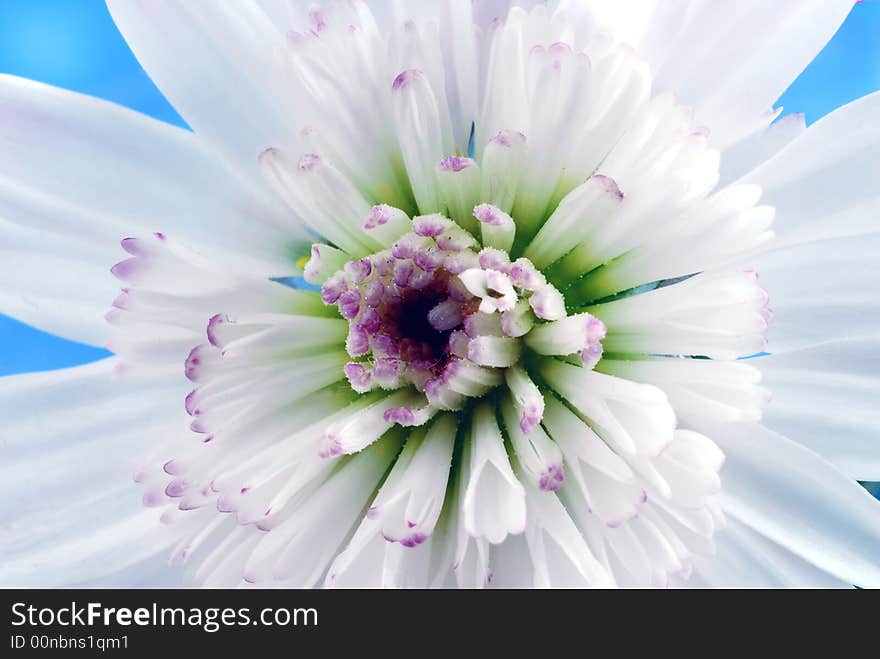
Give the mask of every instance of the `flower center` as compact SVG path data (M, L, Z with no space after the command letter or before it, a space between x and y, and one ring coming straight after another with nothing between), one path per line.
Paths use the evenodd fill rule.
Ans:
M387 206L375 206L363 227L368 231L396 226L400 235L389 248L357 260L347 261L328 278L336 254L328 246L315 246L305 272L306 279L315 282L324 279L321 291L323 303L335 306L350 325L345 349L352 358L343 369L354 391L362 393L378 388L391 390L410 386L425 394L429 409L460 410L469 398L481 397L504 380L504 369L517 365L529 343L528 334L538 325L533 342L539 351L547 348L540 338L566 317L564 299L526 257L512 261L506 250L484 245L456 222L439 214L420 216L410 221L403 211ZM601 352L602 324L593 317L574 316L576 326L555 330L575 334L572 352L579 352L592 367ZM494 206L483 204L474 208L474 216L485 229L482 237L509 247L513 235L498 237L515 224L510 216Z
M435 287L420 294L411 291L404 295L395 313L390 315L390 320L396 323L401 342L406 348L403 352L404 359L411 360L421 357L439 362L449 357L448 340L452 329L460 326L460 322L453 327L446 329L446 323L437 323L436 318L432 324L431 312L442 303L451 300L441 286L439 291Z

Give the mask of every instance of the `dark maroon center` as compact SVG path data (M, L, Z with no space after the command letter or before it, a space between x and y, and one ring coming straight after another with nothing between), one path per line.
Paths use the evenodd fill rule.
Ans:
M398 329L402 343L417 346L422 358L433 358L437 360L444 360L447 356L449 336L452 330L441 331L434 328L428 318L428 313L446 297L438 293L413 291L407 295L399 308L397 320Z

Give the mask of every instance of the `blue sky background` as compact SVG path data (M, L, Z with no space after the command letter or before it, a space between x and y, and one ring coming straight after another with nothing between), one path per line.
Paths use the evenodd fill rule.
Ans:
M102 0L0 0L0 71L26 77L111 100L177 125L186 125L143 72L111 20ZM873 1L857 4L839 32L819 56L780 99L786 113L802 111L810 123L839 106L880 88L880 2ZM108 354L103 350L70 342L29 327L0 314L0 375L72 366L100 358Z

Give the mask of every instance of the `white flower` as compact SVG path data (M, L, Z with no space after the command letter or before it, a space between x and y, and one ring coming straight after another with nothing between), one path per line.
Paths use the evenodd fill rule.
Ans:
M474 3L331 3L319 8L296 2L169 2L109 2L113 16L146 69L194 130L179 130L107 103L10 77L0 79L2 311L42 328L114 350L115 357L85 367L0 380L5 455L0 479L5 507L0 583L7 585L176 583L209 585L372 586L791 586L880 585L880 506L855 481L880 479L876 370L878 350L877 187L880 95L865 97L804 130L802 117L773 121L772 104L847 16L849 1L534 4ZM738 362L766 348L773 356Z

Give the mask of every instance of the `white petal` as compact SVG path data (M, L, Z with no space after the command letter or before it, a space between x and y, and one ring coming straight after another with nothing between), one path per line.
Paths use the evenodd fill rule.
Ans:
M184 573L183 585L187 587L226 588L246 586L242 579L243 566L247 558L264 534L251 526L236 526L233 520L219 517L220 525L213 525L213 534L199 553L197 549ZM209 510L207 514L214 515Z
M865 587L877 587L880 583L880 559L876 548L880 545L880 503L859 485L811 451L778 434L753 424L729 424L708 431L728 457L721 475L724 485L720 498L724 511L817 567L846 582Z
M494 544L500 543L510 534L522 533L525 529L526 521L525 491L513 472L504 447L503 440L494 415L494 409L487 403L482 403L475 409L469 448L469 477L463 501L464 525L470 535L485 539Z
M773 317L769 327L767 351L775 353L802 348L833 340L857 338L875 335L880 324L880 270L877 266L877 255L880 248L880 232L865 235L819 240L771 251L749 260L750 267L754 267L760 276L760 284L769 294ZM835 224L835 218L827 218L829 224Z
M815 451L853 478L872 481L880 480L880 416L877 412L877 403L880 398L880 339L869 339L832 342L809 348L762 358L754 362L764 375L763 382L774 394L766 410L764 424Z
M586 424L555 398L548 400L545 426L564 454L567 471L583 498L576 500L608 526L617 526L638 514L637 507L644 499L645 491L636 481L635 475L627 464Z
M606 352L636 353L662 355L707 356L714 359L729 360L758 353L766 346L764 334L767 329L769 316L766 309L768 298L766 291L757 283L757 274L751 270L700 274L678 283L586 308L607 326L607 335L602 344Z
M6 585L35 586L84 585L91 583L129 585L145 573L123 572L134 566L157 568L156 556L168 549L175 538L160 522L156 510L144 508L140 500L144 491L131 480L145 453L153 448L158 440L174 437L182 426L181 414L160 414L157 410L179 410L184 391L169 372L130 381L113 358L67 370L8 377L0 380L0 413L4 420L4 460L0 467L5 529L2 542L4 560L0 566L0 581ZM154 572L158 584L174 581L174 574L168 570Z
M560 320L542 324L532 330L525 338L526 345L542 355L559 355L564 356L584 351L599 344L600 340L605 337L605 329L602 323L588 313L573 314Z
M820 51L842 23L853 4L848 0L811 0L771 3L755 0L719 4L713 0L698 0L694 2L654 2L641 0L610 3L597 1L588 4L626 39L631 41L641 55L647 58L657 78L655 87L658 91L675 90L685 102L695 106L698 119L711 128L714 142L721 147L731 144L761 127L761 120L781 94Z
M511 394L512 403L519 416L517 424L523 433L529 433L541 420L544 408L544 398L539 388L531 379L526 371L520 366L516 365L509 368L505 371L505 379Z
M287 151L271 148L262 152L259 157L260 167L267 180L280 197L286 201L292 211L304 215L306 223L315 234L323 236L354 257L364 256L380 249L383 245L362 229L363 220L370 212L370 205L348 179L318 154L305 154L297 163Z
M319 286L341 269L350 258L345 252L329 245L321 244L312 245L309 259L304 268L304 278L308 283Z
M429 581L429 564L436 554L433 537L428 539L425 543L413 548L404 547L399 544L387 542L379 531L377 521L366 517L361 523L347 547L336 557L328 570L325 582L325 587L350 588L404 588L409 587L424 588Z
M398 542L409 549L421 544L432 534L439 518L444 501L452 456L456 430L455 419L452 415L443 415L425 431L421 428L408 438L390 473L368 512L368 516L379 520L381 532L387 542Z
M223 349L223 356L232 359L239 355L254 358L270 356L280 360L291 355L292 348L309 350L321 347L328 349L339 346L345 339L348 330L346 321L340 318L322 318L289 314L254 314L231 317L225 315L212 317L208 327L208 336L214 346Z
M392 86L392 106L402 154L420 213L425 214L445 211L445 205L438 185L436 167L441 158L452 151L451 138L441 122L445 108L440 102L425 72L417 69L409 69L399 73Z
M399 448L397 437L387 436L353 458L326 480L304 504L264 536L249 558L245 570L245 578L255 584L276 579L296 587L311 587L318 581L354 524L356 516L363 510L370 495L396 455Z
M300 16L280 25L296 27L288 33L286 46L278 55L279 62L287 72L283 84L284 92L281 96L291 107L290 113L303 128L301 135L304 149L323 154L368 198L413 211L415 207L405 172L400 166L400 152L392 124L386 119L390 114L390 86L396 72L387 71L387 44L378 31L364 3L335 3L313 8L304 24L305 10L300 6ZM359 80L357 85L338 84L345 80Z
M266 147L291 148L296 147L298 127L292 117L285 93L286 85L275 55L283 43L285 31L296 25L275 24L257 3L190 3L183 0L162 0L146 3L112 0L108 4L114 20L144 69L198 135L209 142L226 159L252 181L258 178L256 158Z
M359 452L380 438L395 422L389 413L413 402L415 397L411 392L404 390L388 396L377 395L371 396L362 395L352 404L343 418L328 425L320 440L318 450L320 456L324 458L334 458L341 455Z
M409 218L404 211L386 204L380 204L372 208L370 214L364 222L363 229L375 239L384 245L390 247L411 230L412 226Z
M475 364L492 367L509 367L518 363L521 352L521 345L518 339L506 337L484 336L479 336L469 341L467 358Z
M473 537L469 532L466 518L465 505L468 486L471 480L471 462L470 455L472 448L470 442L465 442L458 462L450 498L450 507L446 510L448 514L443 525L445 533L446 541L453 550L451 566L455 583L460 588L484 588L490 581L489 561L490 545L487 539Z
M615 585L613 578L599 563L556 495L551 492L544 492L530 486L527 495L529 524L525 533L534 570L534 586L540 588L563 587L611 587Z
M377 521L364 518L344 550L339 553L330 565L324 583L325 587L360 588L385 587L383 564L386 556L392 545L384 539L379 531Z
M521 417L513 401L513 396L505 396L501 402L501 412L507 436L510 440L522 471L534 486L544 491L555 491L562 486L564 479L562 452L539 424L526 432L522 429Z
M535 322L535 316L531 308L530 301L526 298L520 298L511 310L502 312L501 317L501 325L502 331L506 336L518 338L528 334L533 327Z
M826 238L860 235L877 232L876 218L880 209L880 200L874 176L880 162L880 128L875 120L880 110L880 92L864 97L838 109L813 124L800 136L768 161L744 177L743 181L760 185L764 191L763 202L777 207L778 211L774 225L780 245L813 241Z
M628 454L644 453L650 456L656 455L671 442L676 422L675 415L665 394L657 388L594 372L585 368L561 362L547 360L540 366L540 372L554 389L577 409L579 413L590 420L597 431L617 452Z
M730 520L727 526L716 534L716 554L710 557L695 557L693 582L713 588L851 588L852 586L814 567L795 554L762 536L737 520ZM692 580L679 580L674 584L679 587L688 587Z
M119 292L119 283L111 274L107 266L114 262L108 250L91 249L85 245L74 254L69 251L76 245L73 241L30 230L24 231L0 219L0 232L15 245L14 249L0 249L0 310L7 315L56 335L92 345L105 345L113 327L103 319L110 303ZM27 242L21 239L27 234ZM66 273L60 278L57 273Z
M525 254L537 267L545 267L561 257L574 246L586 239L599 223L614 221L614 215L623 201L624 197L614 180L604 175L594 175L569 193L560 203L529 245Z
M807 127L804 113L792 113L778 119L765 129L737 143L725 151L721 166L721 179L719 183L722 187L746 174L774 156L805 131Z
M483 177L480 197L484 202L492 204L507 213L512 209L525 160L527 147L525 136L521 133L509 130L502 130L490 140L483 150L481 165Z
M510 537L502 544L489 546L486 542L486 576L480 586L502 589L526 589L534 587L534 568L525 534ZM481 556L472 549L475 556L471 559L475 564ZM478 564L475 577L479 578L483 574L478 569L483 566ZM473 587L477 584L473 581L467 587Z
M460 281L470 293L482 299L478 310L484 314L492 314L496 311L505 312L513 309L517 301L517 294L509 276L505 273L490 269L486 270L479 268L471 268L459 274Z
M670 501L686 509L696 510L706 507L709 498L721 490L721 482L717 473L724 461L724 455L709 438L690 430L676 429L673 440L656 459L654 466L664 480L670 485Z
M490 204L483 203L473 208L473 215L480 223L481 236L483 245L506 252L511 251L515 238L516 224L512 217L500 209Z
M479 33L475 24L477 9L472 3L465 0L450 0L443 3L443 12L440 23L440 36L443 46L442 50L445 59L446 87L453 127L455 143L463 146L467 144L472 124L476 117L479 92L479 67L474 64L479 62ZM408 3L408 7L412 12L412 3Z
M460 542L454 567L456 582L459 588L484 588L492 578L489 569L489 542L482 538L473 538L467 535L463 529L459 536Z
M536 317L549 321L560 320L566 316L565 301L563 296L556 287L548 283L537 288L529 298L529 304Z
M738 263L761 247L769 244L773 237L772 226L776 209L766 205L757 205L762 191L755 185L742 184L729 186L703 199L696 200L680 213L672 213L659 232L646 228L651 238L583 279L588 299L598 299L647 283L685 276L711 269L718 269L734 262ZM690 249L682 250L682 244L687 244Z
M478 228L477 224L474 220L474 213L475 207L480 200L479 196L481 179L479 167L473 159L457 156L442 158L437 166L436 176L442 199L448 210L448 215L460 226L475 234ZM491 244L484 240L485 245Z
M5 178L0 178L0 216L5 237L2 252L18 260L15 266L0 266L0 275L13 305L10 311L41 327L63 334L69 324L73 338L100 343L105 335L102 318L93 316L91 321L82 318L106 296L110 281L106 272L119 258L118 241L128 236L160 231L197 246L204 255L269 276L291 275L295 270L290 256L306 236L299 226L286 220L284 208L248 186L221 164L190 132L161 123L107 102L4 75L0 80L0 97L4 110L2 168ZM29 291L24 280L32 275L36 281L47 281L49 273L69 270L79 276L68 276L68 282ZM84 309L77 315L74 302L82 302ZM33 263L25 270L23 261L33 256Z
M487 82L480 117L476 123L476 148L481 149L500 131L518 131L528 138L529 150L517 188L517 197L512 212L525 236L531 237L559 200L589 176L618 140L632 118L649 95L650 79L646 66L627 48L609 48L607 43L583 52L571 46L583 43L576 31L590 26L577 23L564 13L538 6L531 13L519 8L512 9L506 20L488 31L485 76ZM573 125L580 127L576 133L570 129Z
M573 412L555 398L549 398L545 423L547 430L556 439L566 456L567 463L575 467L581 461L612 479L627 483L634 482L634 474L628 465L585 423Z
M635 360L603 359L597 367L599 371L620 377L657 386L665 392L680 418L687 423L730 421L757 421L761 419L764 407L771 398L771 392L758 384L761 380L761 373L755 366L743 361L728 362L700 359L657 359Z

